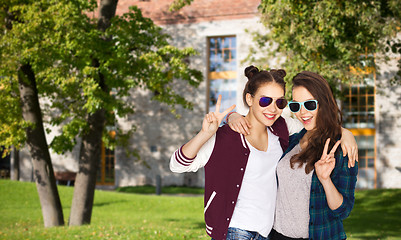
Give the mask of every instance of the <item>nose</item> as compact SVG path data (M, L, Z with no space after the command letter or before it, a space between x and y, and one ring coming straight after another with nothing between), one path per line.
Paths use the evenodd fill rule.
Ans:
M301 106L300 113L303 114L307 113L308 112L302 104Z
M275 100L267 107L269 111L274 113L275 112L278 110L276 103L276 100Z

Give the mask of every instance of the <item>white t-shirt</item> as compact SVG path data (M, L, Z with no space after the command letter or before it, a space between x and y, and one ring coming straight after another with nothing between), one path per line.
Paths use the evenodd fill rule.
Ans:
M229 227L234 227L249 231L255 231L265 237L269 234L273 225L276 200L277 187L276 176L276 166L283 152L279 142L279 138L273 134L270 130L267 130L268 134L268 148L266 152L255 149L247 140L247 143L250 149L250 154L238 198Z

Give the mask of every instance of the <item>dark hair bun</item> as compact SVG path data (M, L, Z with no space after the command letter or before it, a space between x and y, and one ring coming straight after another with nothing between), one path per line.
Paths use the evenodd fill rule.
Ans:
M259 69L256 67L252 65L250 67L249 65L246 69L245 67L245 75L248 79L249 81L255 74L259 73Z
M278 77L284 78L286 75L286 71L283 69L273 69L271 70L270 70L272 74L276 75L274 76L280 76Z

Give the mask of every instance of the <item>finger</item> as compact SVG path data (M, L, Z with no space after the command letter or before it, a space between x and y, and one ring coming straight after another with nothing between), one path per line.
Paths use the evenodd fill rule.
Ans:
M247 124L246 123L245 121L244 123L240 123L241 127L244 131L245 136L246 135L250 134L250 132Z
M322 159L326 158L328 150L329 142L330 142L330 138L329 137L326 141L323 151L321 158Z
M243 124L239 124L238 127L240 129L240 133L244 135L248 135L249 133L249 131L247 131L247 127L246 129Z
M343 157L345 157L348 153L349 152L347 148L347 146L342 143L341 142L341 147L343 151Z
M219 95L216 103L216 107L215 112L218 113L220 112L221 101L222 97L223 96Z
M205 117L206 120L209 124L210 122L210 113L207 113Z
M241 125L237 125L236 128L238 133L245 135L247 135L247 134L244 130Z
M357 148L355 152L354 155L355 153L355 158L356 162L359 162L359 156Z
M213 121L213 113L209 113L208 115L208 119L209 123L212 123Z
M357 147L353 147L352 149L354 158L356 159L354 160L358 162L358 148Z
M351 154L348 155L350 155L349 158L349 163L350 161L349 167L354 167L356 163L358 160L358 155L355 147L353 147L351 151Z
M334 146L333 147L331 151L330 150L330 155L332 152L333 156L336 151L341 142L341 140L338 140Z
M225 116L233 110L236 106L235 104L233 105L227 109L221 114L224 116Z
M327 155L326 159L329 159L334 158L334 154L335 153L331 152Z
M353 147L350 151L350 153L348 157L349 159L350 165L349 163L350 167L354 167L355 165L356 158L354 153L355 153L354 149Z
M250 122L245 118L244 119L246 124L248 128L251 128L252 127Z
M353 167L355 163L355 155L353 154L354 150L353 152L353 146L348 152L349 153L348 155L349 167Z
M216 119L216 117L214 113L212 111L209 115L209 118L211 122L215 121Z

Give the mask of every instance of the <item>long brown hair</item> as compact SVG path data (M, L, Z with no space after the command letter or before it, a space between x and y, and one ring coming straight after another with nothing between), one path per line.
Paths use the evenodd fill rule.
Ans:
M329 151L341 136L342 115L340 110L333 95L332 89L326 80L321 76L315 73L307 71L300 72L293 79L293 89L301 86L307 89L318 102L318 111L316 119L316 126L309 138L307 147L297 154L292 157L290 161L292 169L295 163L300 163L299 168L306 162L305 171L308 175L314 168L314 164L319 160L322 154L326 140L330 137Z

